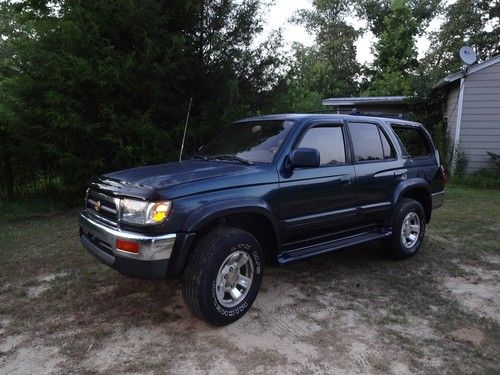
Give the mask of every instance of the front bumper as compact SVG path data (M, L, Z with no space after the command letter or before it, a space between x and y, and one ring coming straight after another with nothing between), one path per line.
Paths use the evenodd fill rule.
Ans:
M84 247L101 262L125 274L136 277L147 279L157 279L166 278L168 266L176 238L176 234L170 234L158 236L148 236L111 227L100 222L84 211L80 215L79 219L80 233L80 240ZM116 248L116 239L122 239L139 243L140 249L138 254L126 252Z

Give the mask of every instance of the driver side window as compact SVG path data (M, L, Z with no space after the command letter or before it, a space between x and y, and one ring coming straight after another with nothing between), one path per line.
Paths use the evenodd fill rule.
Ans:
M332 165L346 162L345 153L345 146L343 133L341 126L323 126L319 127L314 127L309 129L303 137L298 146L300 148L314 148L318 150L320 154L320 165Z

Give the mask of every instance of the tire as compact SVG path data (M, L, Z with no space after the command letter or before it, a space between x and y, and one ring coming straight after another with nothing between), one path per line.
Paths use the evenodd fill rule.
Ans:
M386 243L391 256L396 259L406 259L416 254L421 247L425 233L426 223L426 219L425 212L422 206L419 202L412 199L402 198L396 207L393 214L392 223L393 235Z
M214 325L221 326L231 324L243 316L251 307L259 291L263 275L264 263L264 255L260 245L253 235L245 231L230 227L217 227L199 240L189 257L183 276L182 288L184 301L191 312L196 316ZM242 286L249 285L248 289Z

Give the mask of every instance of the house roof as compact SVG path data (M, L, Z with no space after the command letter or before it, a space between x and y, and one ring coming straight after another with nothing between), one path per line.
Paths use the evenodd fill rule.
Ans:
M467 74L468 75L472 74L483 69L500 62L500 55L497 55L481 63L469 66L468 71L466 69L449 75L440 80L439 82L434 85L433 89L438 89L446 86L462 78Z
M344 106L367 105L374 104L381 105L401 104L408 98L405 96L379 96L377 97L354 97L332 98L324 99L322 102L323 105L328 106Z

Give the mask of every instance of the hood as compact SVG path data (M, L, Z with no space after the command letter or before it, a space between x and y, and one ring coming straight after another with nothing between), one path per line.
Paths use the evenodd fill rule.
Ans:
M270 182L277 179L276 171L274 174L275 178L269 177L269 171L275 168L271 165L246 165L241 163L226 161L215 161L188 160L180 162L169 163L140 167L118 171L106 174L91 183L100 190L107 191L115 195L130 196L145 199L158 199L166 194L159 194L164 191L171 198L181 195L186 195L209 190L215 190L238 186Z

